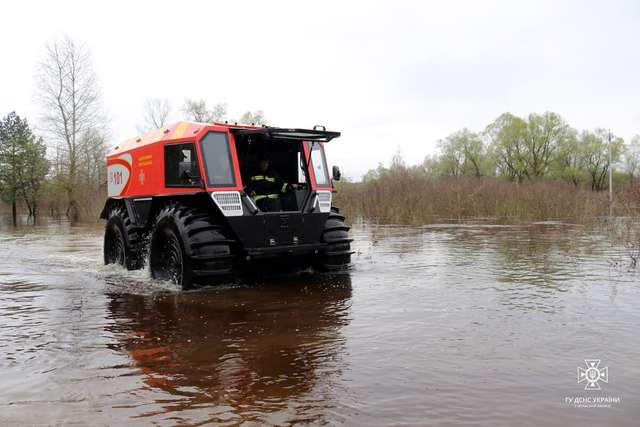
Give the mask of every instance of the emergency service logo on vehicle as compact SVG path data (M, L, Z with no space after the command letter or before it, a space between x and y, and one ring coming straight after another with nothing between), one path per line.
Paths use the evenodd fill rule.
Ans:
M601 361L600 359L585 359L586 369L579 367L577 368L578 376L578 383L586 382L585 390L601 390L599 383L601 381L608 384L608 367L599 368Z
M129 182L131 168L132 158L130 154L124 154L115 159L110 160L107 168L108 180L108 197L120 196L123 193Z

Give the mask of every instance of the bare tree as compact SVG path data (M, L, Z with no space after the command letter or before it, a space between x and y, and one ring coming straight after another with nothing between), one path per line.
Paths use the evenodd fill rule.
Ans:
M579 141L581 146L584 168L591 180L591 189L594 191L601 191L606 189L606 180L609 169L614 166L619 159L624 145L622 138L610 135L607 130L599 128L593 131L585 131L581 132ZM613 164L610 163L610 153L612 159ZM611 136L611 142L608 141Z
M625 171L629 177L629 185L633 186L634 182L634 178L636 174L640 168L640 135L635 135L631 140L629 144L624 147L623 156L623 164Z
M258 110L253 112L249 111L245 112L241 117L239 121L240 123L247 124L262 125L266 124L266 119L263 110Z
M143 123L138 128L139 133L145 133L155 129L166 127L168 124L168 119L171 109L171 107L168 99L164 98L146 98L143 109Z
M228 110L228 106L227 103L218 103L213 106L213 108L209 111L210 117L210 122L219 121L223 120L227 114Z
M42 108L42 121L44 128L57 145L58 159L62 164L55 167L61 174L60 178L68 199L67 216L74 221L79 217L77 190L79 182L79 163L83 149L81 135L103 128L104 119L102 115L99 92L89 50L66 36L52 41L46 45L44 58L39 65L37 77L38 99Z
M192 120L196 122L208 123L222 120L227 113L228 108L226 103L217 103L210 111L207 107L205 99L198 100L186 99L182 110L187 120Z

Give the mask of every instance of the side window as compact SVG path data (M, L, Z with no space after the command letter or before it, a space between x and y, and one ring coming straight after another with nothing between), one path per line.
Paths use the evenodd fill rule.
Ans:
M322 146L318 144L313 144L311 154L311 165L313 169L316 183L319 186L324 186L330 184L323 150Z
M164 146L165 174L165 185L168 187L186 187L201 186L201 180L194 144L192 143L182 143L178 144L168 145Z

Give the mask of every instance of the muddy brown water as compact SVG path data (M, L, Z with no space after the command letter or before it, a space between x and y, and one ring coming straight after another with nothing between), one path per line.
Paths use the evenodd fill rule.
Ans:
M237 425L297 423L367 425L640 425L640 274L628 269L624 249L603 233L572 225L548 223L516 226L448 225L424 227L354 226L354 268L341 275L308 274L248 279L220 287L181 292L169 284L151 281L146 271L130 272L101 264L101 226L72 227L63 222L15 229L4 223L0 230L0 425ZM578 383L578 367L586 368L584 359L599 359L598 390L585 390L585 381Z

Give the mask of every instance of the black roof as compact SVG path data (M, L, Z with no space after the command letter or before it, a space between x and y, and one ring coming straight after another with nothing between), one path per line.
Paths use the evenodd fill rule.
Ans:
M258 135L262 135L268 138L276 140L280 140L299 141L303 140L307 141L328 142L331 140L340 136L340 132L336 132L317 129L302 129L280 128L266 126L261 128L254 128L250 129L244 128L236 128L231 130L234 134L239 136Z

